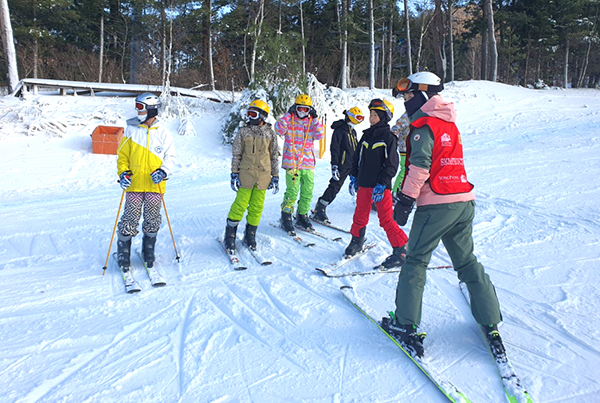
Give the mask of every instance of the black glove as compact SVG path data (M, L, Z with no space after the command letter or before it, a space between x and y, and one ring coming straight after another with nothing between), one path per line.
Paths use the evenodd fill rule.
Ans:
M416 199L398 191L395 198L395 204L393 217L399 226L403 226L406 225L409 216L412 210L415 200Z
M317 113L315 109L311 107L309 112L309 116L310 116L314 119L316 119L318 117Z

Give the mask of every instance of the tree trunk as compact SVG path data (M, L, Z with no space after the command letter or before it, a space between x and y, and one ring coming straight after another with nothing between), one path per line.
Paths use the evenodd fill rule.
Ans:
M254 24L254 30L253 47L251 56L250 75L250 81L253 82L255 78L255 68L256 58L258 43L261 33L263 20L264 20L264 0L259 0L259 10L255 19Z
M497 47L495 35L492 0L485 0L485 10L484 14L486 23L486 28L489 46L488 50L489 56L489 69L487 77L488 80L495 82L497 78L497 70L498 58Z
M488 43L488 32L485 24L487 20L487 8L485 3L483 6L483 27L481 33L481 40L482 38L481 47L481 65L480 80L487 80L489 62ZM485 0L486 2L490 0Z
M369 80L369 87L371 90L375 88L375 36L374 19L373 4L373 0L369 0L369 41L370 57Z
M100 24L100 33L99 56L99 65L98 82L102 84L103 69L104 60L103 62L104 55L104 13L105 12L101 11Z
M302 0L299 1L300 13L301 37L302 45L302 71L305 76L306 73L306 54L305 37L304 26L303 17L303 13Z
M142 84L142 66L143 56L141 48L141 44L142 40L141 35L141 27L140 20L141 14L140 9L140 5L135 2L132 2L132 9L133 7L132 16L131 41L130 50L131 54L130 61L130 74L129 80L130 84Z
M592 42L591 40L588 40L588 44L585 57L583 63L582 70L579 79L577 83L577 87L579 88L583 87L583 85L587 71L588 64L589 62L589 58L591 50L591 46Z
M437 74L442 78L442 82L446 82L446 58L445 54L444 27L444 20L441 8L441 0L435 0L434 23L433 34L434 50L437 70Z
M564 65L564 69L563 73L564 77L563 80L564 84L564 88L568 88L568 79L569 59L569 41L568 36L565 40L565 44Z
M388 72L387 79L388 87L393 87L392 82L393 59L393 36L394 38L393 31L393 19L395 12L390 13L389 32L388 55L388 62L387 64L388 68ZM396 7L391 8L395 11Z
M447 16L448 26L449 53L449 81L454 81L454 51L453 34L452 11L452 0L448 0Z
M212 36L212 0L208 0L207 3L208 10L207 11L207 34L208 32L207 50L209 73L210 84L210 88L213 92L215 89L215 85L214 66L213 59Z
M8 91L11 94L15 89L19 80L17 66L17 62L12 26L10 18L10 14L7 0L0 0L0 18L1 34L3 43L3 47L7 65Z
M412 65L411 43L410 28L408 0L404 0L404 9L405 15L406 31L407 53L408 76L413 74Z

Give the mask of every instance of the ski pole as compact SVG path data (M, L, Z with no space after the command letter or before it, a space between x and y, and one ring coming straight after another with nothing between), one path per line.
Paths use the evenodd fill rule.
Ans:
M165 212L166 217L172 239L173 244L175 253L176 253L176 259L179 264L180 261L180 257L177 250L175 242L174 237L169 218L166 205L161 188L160 183L157 184Z
M103 272L102 275L104 276L107 266L113 241L120 212L125 194L125 189L123 189L122 196L120 202L119 207L115 221L115 224L112 233L110 242L106 259L105 264L103 268Z

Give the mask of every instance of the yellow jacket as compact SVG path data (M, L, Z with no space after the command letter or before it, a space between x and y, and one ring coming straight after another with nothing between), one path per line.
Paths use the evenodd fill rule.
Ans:
M131 192L153 192L158 193L160 184L160 193L164 193L166 186L165 180L158 185L153 182L150 175L154 170L161 168L170 176L173 171L176 159L172 136L168 130L160 126L157 118L150 127L143 124L135 126L127 126L123 137L119 145L117 163L118 175L127 170L132 171L131 186L125 190Z

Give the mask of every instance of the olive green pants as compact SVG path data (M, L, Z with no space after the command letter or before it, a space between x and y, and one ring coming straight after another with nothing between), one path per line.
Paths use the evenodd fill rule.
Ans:
M421 206L416 210L409 236L407 258L400 273L396 292L396 315L398 323L420 325L422 312L422 300L426 277L426 270L433 252L441 240L446 248L459 279L467 285L471 298L471 311L477 322L482 325L498 324L502 319L499 304L494 287L484 269L473 253L472 223L474 216L474 201L456 203Z

